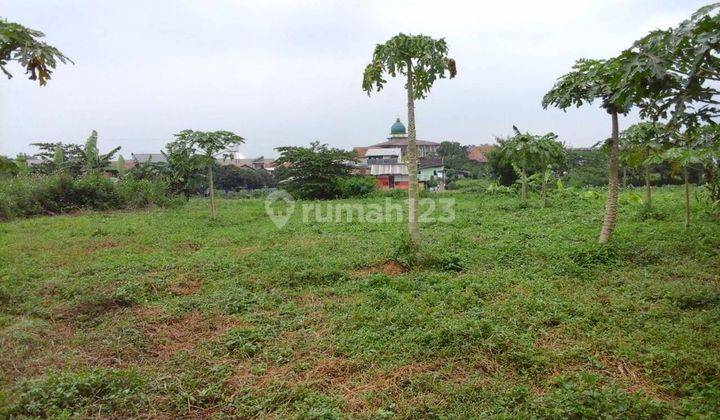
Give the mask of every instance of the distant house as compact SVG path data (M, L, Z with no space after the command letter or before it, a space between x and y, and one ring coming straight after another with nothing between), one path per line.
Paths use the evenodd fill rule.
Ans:
M445 177L444 163L442 158L427 158L429 159L424 159L419 162L418 182L427 182L432 180L437 181L443 181Z
M270 171L274 170L276 166L274 159L268 159L261 156L257 158L242 158L220 159L217 160L218 164L223 165L231 165L236 166L241 168L252 169L264 169Z
M400 148L403 154L407 155L408 136L404 125L398 117L395 122L391 127L390 135L386 141L370 146L373 148ZM440 143L416 139L418 158L422 158L437 155L437 151L440 145Z
M487 155L498 146L483 144L485 145L481 145L471 148L468 152L468 160L478 163L487 163L488 161Z
M408 168L406 163L402 159L402 153L401 148L379 148L371 147L366 150L364 159L365 163L370 169L369 173L377 178L378 187L392 189L406 189L408 186Z
M165 155L161 153L132 153L131 157L134 164L143 164L149 161L156 163L168 163Z
M358 154L358 162L355 166L353 172L360 174L369 174L377 178L378 188L389 189L407 189L409 181L408 165L406 161L408 140L407 133L404 125L398 118L391 127L390 134L387 141L366 147L356 147L352 149ZM440 143L421 140L417 140L418 158L418 181L423 184L433 180L444 180L444 166L442 158L438 157L437 153Z
M370 170L370 174L376 177L377 181L378 187L384 189L407 189L409 184L408 167L405 163L399 164L391 164L373 165Z

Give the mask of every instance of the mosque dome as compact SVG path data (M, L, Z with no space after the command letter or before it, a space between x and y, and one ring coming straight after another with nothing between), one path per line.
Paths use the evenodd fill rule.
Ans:
M407 134L406 128L405 125L401 122L399 118L397 118L395 123L391 126L391 128L390 132L391 136L403 136Z

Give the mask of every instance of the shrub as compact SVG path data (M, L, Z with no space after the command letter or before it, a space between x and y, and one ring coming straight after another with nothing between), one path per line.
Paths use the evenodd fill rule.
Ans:
M371 176L350 176L352 177L340 178L338 184L341 194L343 198L365 197L375 192L377 183L376 179Z
M127 179L117 182L98 173L75 179L64 173L57 173L50 175L19 176L0 181L0 219L7 220L12 218L46 214L62 214L82 209L99 210L109 210L129 207L133 208L146 207L152 205L167 206L176 202L167 192L167 186L164 182L145 180Z
M112 180L104 176L97 174L91 174L77 180L68 186L72 194L70 198L81 208L104 210L119 208L123 206L123 202L118 190Z
M152 206L166 206L171 203L171 198L168 194L168 184L163 181L153 181L146 179L141 179L125 178L117 184L117 189L120 196L126 207L133 208L142 208Z

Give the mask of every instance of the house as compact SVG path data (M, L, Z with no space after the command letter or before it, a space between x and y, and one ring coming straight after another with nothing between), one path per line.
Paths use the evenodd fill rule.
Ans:
M370 168L369 173L377 178L378 187L392 189L396 188L405 190L408 186L408 170L407 165L402 159L402 153L401 148L382 148L368 147L365 153L364 160L364 164Z
M384 189L407 189L409 181L408 165L406 161L408 136L405 127L398 118L391 127L390 134L387 141L366 147L356 147L352 149L358 154L358 161L353 170L354 173L370 175L376 177L378 187ZM433 180L441 182L444 178L444 167L443 160L437 156L437 150L440 144L428 141L418 140L418 181L423 185Z
M478 163L483 163L483 164L488 162L487 155L498 146L484 144L478 146L472 147L468 152L468 160Z
M444 163L442 158L427 158L419 161L418 181L426 183L430 181L436 181L441 182L445 179L444 168Z
M263 169L269 171L274 170L276 166L274 160L265 158L261 156L257 158L241 158L219 159L217 160L218 164L223 165L233 165L241 168L252 169Z
M370 146L373 148L400 148L403 154L406 155L407 151L408 137L406 129L403 123L397 118L395 123L391 127L390 135L386 141ZM440 143L416 139L418 158L436 156Z

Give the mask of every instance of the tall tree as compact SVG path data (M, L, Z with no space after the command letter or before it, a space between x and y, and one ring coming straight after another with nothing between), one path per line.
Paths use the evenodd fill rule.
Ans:
M159 162L146 161L144 165L136 165L132 171L132 176L136 178L147 178L164 177L168 182L170 191L174 194L181 194L188 198L197 191L202 182L202 176L201 171L205 170L203 161L196 153L194 146L183 140L175 139L167 144L164 151L162 153L165 157L168 165L164 165Z
M25 27L17 23L9 22L5 19L0 19L0 69L8 78L12 78L12 74L6 69L7 63L15 61L25 68L30 80L37 80L41 86L46 84L51 78L52 72L56 68L58 61L64 64L72 61L56 48L38 39L45 36L42 32Z
M366 67L364 71L362 88L369 96L373 90L381 91L387 81L384 77L388 75L395 77L399 74L406 77L408 117L408 142L407 153L409 180L408 195L408 228L413 248L420 247L420 234L417 218L417 208L419 189L417 178L418 170L415 117L415 100L425 99L437 78L445 78L446 72L452 79L456 74L456 65L454 60L448 57L448 48L444 38L437 40L425 35L408 35L400 33L383 44L376 45L372 60Z
M282 147L275 149L280 153L280 157L275 161L279 169L287 164L287 171L288 179L279 183L293 195L302 199L330 199L338 197L341 193L339 181L349 176L352 168L350 163L356 160L356 153L328 147L329 146L316 141L311 143L309 147Z
M216 163L216 158L220 157L224 158L229 157L231 147L245 142L243 137L229 131L213 131L207 132L191 130L184 130L175 135L177 141L185 143L193 155L195 150L202 152L202 161L207 170L208 178L210 201L210 214L212 219L217 218L217 208L215 198L215 189L213 175L213 167Z
M581 59L577 61L570 72L560 77L554 86L543 98L542 104L545 109L551 105L564 110L573 106L579 107L586 104L590 104L597 100L601 100L602 106L611 117L612 128L610 137L607 141L609 168L609 188L605 209L604 221L598 240L602 244L609 240L615 227L617 215L619 130L618 115L627 113L631 104L626 95L627 86L624 85L624 70L619 60L615 58L608 60L595 60Z
M34 155L42 161L32 166L32 172L42 174L51 174L61 170L73 177L80 176L85 165L84 150L82 146L75 144L64 144L61 142L48 142L44 143L32 143L31 146L36 146L40 151ZM60 154L62 157L62 162L60 166Z

